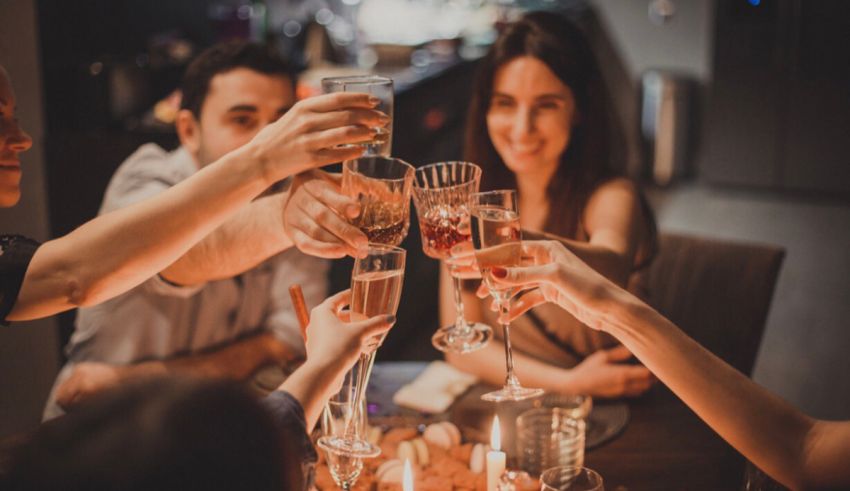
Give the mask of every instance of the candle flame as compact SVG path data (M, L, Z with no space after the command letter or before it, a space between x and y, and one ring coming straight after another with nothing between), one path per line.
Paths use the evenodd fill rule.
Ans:
M494 418L491 431L491 439L490 443L491 449L496 451L500 451L501 442L500 431L500 425L498 416L497 414Z
M409 459L405 459L403 474L403 480L402 485L403 491L413 491L413 479L411 465Z

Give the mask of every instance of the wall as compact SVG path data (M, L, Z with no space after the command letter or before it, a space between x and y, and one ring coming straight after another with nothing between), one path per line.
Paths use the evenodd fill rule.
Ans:
M18 102L18 114L22 125L34 138L34 145L30 151L22 155L23 177L22 201L14 208L0 210L0 230L4 233L19 233L41 240L48 239L47 200L44 171L44 141L43 100L35 14L35 0L3 0L0 4L0 19L5 19L0 30L0 62L10 73ZM10 327L0 327L0 438L35 426L40 420L41 410L58 368L58 341L54 319L17 323Z
M668 69L690 74L704 83L711 80L714 9L714 0L673 0L677 13L665 24L659 26L649 21L648 14L649 0L590 0L614 40L636 81L646 69L657 68Z

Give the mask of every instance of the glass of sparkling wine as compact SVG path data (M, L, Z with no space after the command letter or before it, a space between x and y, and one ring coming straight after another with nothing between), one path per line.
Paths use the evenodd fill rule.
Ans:
M520 225L516 190L498 190L473 194L470 199L471 213L471 232L476 261L480 269L484 282L503 314L509 311L511 298L514 292L511 288L503 287L494 282L491 271L494 266L511 267L520 265L522 256ZM514 372L510 334L510 322L502 322L505 349L506 369L505 386L500 390L483 394L482 399L493 402L508 401L518 401L540 396L545 392L541 389L522 387Z
M404 276L406 253L404 249L394 246L370 243L366 257L356 259L352 273L350 316L352 321L358 321L381 315L395 315L399 305ZM350 392L347 397L351 406L350 412L355 415L365 407L365 393L372 370L377 349L383 341L384 334L374 338L349 374ZM378 447L368 442L357 428L358 417L349 418L343 436L323 436L318 443L324 449L362 458L377 456L381 451Z
M410 199L414 172L414 167L400 159L381 157L363 157L343 162L342 183L342 193L359 201L362 212L350 222L362 230L371 243L399 245L406 236L409 228Z
M469 199L472 194L478 192L482 170L477 165L466 162L451 161L432 164L418 168L414 175L413 198L417 210L424 253L429 257L440 260L445 260L451 258L451 249L457 245L470 240L470 226ZM492 328L482 323L467 323L463 316L464 310L461 295L461 279L453 275L456 312L456 320L453 325L441 328L432 336L432 344L438 349L445 352L468 353L479 349L486 345L492 336Z
M321 428L323 437L338 438L345 438L350 430L360 438L365 434L366 420L365 401L359 405L353 404L353 382L355 378L351 375L358 372L356 367L347 375L341 391L330 399L324 409L321 421ZM319 444L325 451L330 472L337 486L344 490L350 490L358 478L363 468L362 458L345 451L341 451Z
M393 80L386 77L367 75L361 76L330 77L322 79L323 93L346 92L354 92L367 93L376 97L382 101L374 108L390 116L390 121L386 126L376 128L377 132L372 140L356 144L364 147L364 156L378 156L389 157L391 153L394 97Z

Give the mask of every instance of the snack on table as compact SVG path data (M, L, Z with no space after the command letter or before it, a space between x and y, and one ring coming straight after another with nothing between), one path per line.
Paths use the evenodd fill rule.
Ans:
M401 491L404 459L410 460L414 475L414 486L417 491L486 491L486 479L483 462L487 446L480 444L462 443L460 430L451 422L440 422L428 426L421 435L414 427L392 428L379 438L370 429L369 438L375 438L383 453L378 458L365 460L362 472L353 489L368 491ZM321 458L317 467L316 486L320 491L337 490L326 465ZM481 462L478 466L476 453L481 455Z

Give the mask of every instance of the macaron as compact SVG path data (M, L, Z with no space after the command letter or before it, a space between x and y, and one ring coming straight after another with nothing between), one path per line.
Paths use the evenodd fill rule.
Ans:
M383 435L382 430L378 427L369 427L367 434L367 441L374 445L379 445L382 439Z
M412 464L414 463L418 463L417 451L413 444L409 441L404 441L399 443L396 454L396 456L399 460L403 461L406 459L410 460Z
M430 457L428 448L425 442L422 438L417 438L411 441L411 442L416 452L416 457L417 457L415 462L422 466L427 466L430 462Z
M477 473L483 473L486 465L486 460L487 446L478 442L473 448L470 456L469 467L472 472Z
M403 461L398 459L392 459L386 461L379 466L375 473L376 479L380 482L396 482L401 483L403 476ZM399 471L396 476L395 470L397 467Z
M453 446L459 445L461 441L461 437L459 429L452 422L442 422L429 425L425 430L422 437L428 442L436 446L447 449Z

